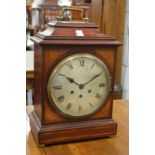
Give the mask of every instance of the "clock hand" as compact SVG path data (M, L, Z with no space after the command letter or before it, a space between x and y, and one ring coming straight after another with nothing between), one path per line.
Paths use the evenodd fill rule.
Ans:
M79 84L76 82L75 82L73 78L68 78L70 77L65 76L68 80L70 83L74 83L79 86L81 85Z
M103 72L100 73L96 75L91 79L82 85L85 86L86 85L101 75Z

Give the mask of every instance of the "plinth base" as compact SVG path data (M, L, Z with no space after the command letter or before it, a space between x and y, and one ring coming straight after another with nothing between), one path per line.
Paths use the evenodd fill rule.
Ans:
M40 145L51 144L62 143L71 141L84 140L93 139L103 137L111 136L116 134L117 128L117 123L111 119L93 120L78 122L62 123L50 125L47 125L41 126L39 120L36 115L33 111L30 115L30 124L33 135L37 144Z

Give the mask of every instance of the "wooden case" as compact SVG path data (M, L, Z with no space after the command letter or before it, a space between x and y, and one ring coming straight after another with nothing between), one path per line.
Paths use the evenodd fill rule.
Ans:
M103 34L99 32L99 28L95 25L91 23L79 22L54 22L49 24L48 28L43 32L39 33L35 36L31 38L35 42L34 69L34 110L30 116L30 123L33 135L38 145L45 144L52 144L78 140L90 139L115 135L117 128L117 124L112 118L113 95L114 91L114 80L116 60L117 48L121 43L114 38ZM110 73L111 79L111 90L105 104L100 110L91 116L81 119L76 119L66 118L61 115L55 111L55 109L50 106L48 97L47 92L47 84L50 73L59 62L66 57L76 53L88 53L96 56L100 58L107 66ZM80 30L83 34L83 36L79 36L76 34L76 30Z

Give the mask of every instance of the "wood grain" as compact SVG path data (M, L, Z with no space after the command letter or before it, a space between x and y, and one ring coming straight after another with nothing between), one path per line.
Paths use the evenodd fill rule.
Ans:
M30 116L30 125L37 144L53 144L72 141L88 139L92 139L101 137L105 137L115 135L117 131L117 124L112 118L112 110L113 100L114 86L116 59L116 53L117 47L122 44L114 38L103 34L99 30L97 26L91 23L80 23L76 24L72 22L66 23L59 22L54 25L49 25L48 29L52 29L49 35L39 34L34 37L31 37L31 40L35 42L34 47L35 54L34 55L34 112ZM47 93L47 85L49 77L55 66L65 58L71 55L80 53L86 53L94 55L104 62L108 69L110 73L111 84L110 91L106 100L103 106L97 111L92 115L86 118L82 118L70 119L61 115L53 105L54 105L53 101L49 101ZM84 36L80 37L75 34L77 28L81 30L84 34Z
M124 37L124 32L125 14L125 6L126 0L74 0L73 3L74 4L75 4L80 2L81 4L85 2L91 6L91 16L92 22L96 23L99 27L100 30L105 34L111 35L117 37L117 35L123 35ZM122 48L119 48L117 54L117 61L115 79L115 84L117 85L121 84L121 76L122 58ZM50 4L56 4L57 2L57 0L46 0L43 2ZM124 38L120 39L118 38L119 40L123 42ZM71 42L72 40L68 41ZM97 45L97 42L96 43Z
M103 0L103 7L102 24L101 23L102 28L101 29L104 34L106 34L114 36L119 40L123 42L124 38L123 39L124 34L124 30L125 16L125 6L126 0ZM120 84L121 82L121 78L122 56L123 49L121 46L117 51L117 62L115 76L115 85Z
M111 35L116 37L119 40L123 42L124 39L117 36L121 35L124 36L124 31L125 13L125 6L126 0L84 0L80 1L82 2L86 2L90 4L91 8L91 14L92 22L96 23L99 27L100 30L105 34ZM122 69L121 71L122 63L122 49L121 46L118 50L117 55L117 61L115 77L115 85L117 85L121 84L121 75ZM50 4L56 4L56 0L46 0L45 3L47 2ZM74 2L79 2L79 0L74 0ZM72 42L72 40L70 40L66 42ZM95 43L98 44L98 42Z
M113 119L117 121L118 125L117 135L110 138L105 138L93 140L70 143L53 145L45 146L41 148L37 146L31 133L30 130L27 130L27 155L76 155L87 155L85 154L94 155L129 155L128 144L128 101L122 100L116 100L114 101L113 114ZM33 106L28 106L27 108L27 112L28 116L32 110ZM28 117L27 118L27 122L29 122ZM27 129L29 129L29 126L27 126Z
M55 46L56 47L45 47L47 48L43 51L47 51L43 53L46 53L45 58L45 69L43 74L46 80L44 85L46 86L50 74L53 69L58 62L65 57L76 53L81 53L87 51L91 53L89 54L93 54L104 60L104 64L105 62L111 74L110 76L113 77L114 71L114 65L115 55L114 48L108 47L110 48L104 47L105 48L96 47L95 50L91 50L95 47L88 47L90 48L83 46L81 49L81 46L79 50L77 46L74 46L67 49L63 47L59 47ZM58 113L55 113L53 108L51 108L51 105L47 97L46 97L43 105L45 109L45 114L43 119L45 124L48 124L56 122L61 122L65 121L65 119L57 114ZM102 110L91 117L90 118L90 119L99 118L109 118L111 113L111 106L112 102L111 97L112 94L110 94L108 99L107 102ZM113 91L113 84L111 88ZM45 91L46 93L46 89L45 87ZM36 96L38 96L37 94ZM68 121L67 119L66 121ZM66 52L67 51L69 52Z
M92 0L91 3L91 15L92 21L98 25L100 29L101 31L102 29L102 22L103 8L103 4L102 6L103 0Z
M117 24L116 26L117 13L117 9L116 4L117 0L104 0L104 4L103 17L103 22L102 27L103 33L114 36L116 36L116 32Z

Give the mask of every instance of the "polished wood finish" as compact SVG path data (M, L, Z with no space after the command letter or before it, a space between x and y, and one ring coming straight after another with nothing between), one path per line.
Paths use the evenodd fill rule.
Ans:
M90 17L91 21L98 25L101 32L108 35L116 37L119 40L123 42L124 40L124 33L125 15L125 8L126 0L89 0L84 2L88 2L86 3L90 4L91 10L91 15ZM123 49L122 47L118 47L117 52L117 56L116 60L117 62L115 76L115 85L121 85L121 81L122 63L122 55ZM116 92L116 94L118 93L120 92Z
M91 5L91 16L92 22L96 23L99 27L102 33L109 35L114 36L119 40L123 42L124 40L124 33L125 15L125 8L126 0L92 0L90 1L89 1ZM115 85L121 86L121 81L122 63L122 56L123 48L121 47L120 46L117 50L117 58L116 60L117 62L115 76ZM116 92L116 94L119 93L121 92Z
M90 139L109 136L114 135L116 134L117 126L116 122L111 119L94 120L84 121L76 121L72 122L68 121L68 123L64 123L62 122L58 124L53 124L46 126L40 127L38 124L36 116L34 112L32 112L30 116L30 123L32 130L32 132L37 143L37 144L41 145L48 144L53 144L66 142ZM38 131L39 133L35 132Z
M125 15L125 6L126 0L73 0L73 5L77 5L86 6L90 7L90 11L89 16L92 22L96 23L99 27L102 33L109 35L114 36L119 40L123 42L124 40L124 33ZM122 57L123 47L118 47L117 52L117 61L116 68L115 85L119 87L121 86L121 81L122 63ZM46 6L46 4L51 5L57 5L57 0L44 0ZM120 91L116 91L116 94L115 96L119 96L117 95L118 93L121 98L121 90ZM42 23L41 21L40 25Z
M125 14L125 6L126 0L73 0L73 5L82 5L82 7L85 3L88 6L90 6L90 19L99 26L100 30L105 34L114 36L119 40L123 42L124 40L124 32ZM116 66L115 79L115 85L121 85L121 81L122 63L122 56L123 48L121 47L119 47L117 52L117 56L116 60L117 62ZM57 0L44 0L46 6L46 4L51 5L55 5L57 4ZM121 92L119 91L120 92L116 92L116 94ZM43 15L41 16L44 16L44 12Z
M93 22L98 25L101 32L103 32L102 29L102 22L103 18L102 20L103 14L103 6L104 8L103 2L105 1L101 0L92 0L91 3L91 18L92 22Z
M112 119L112 112L113 100L115 71L117 48L121 43L114 38L105 35L99 32L99 28L95 25L90 23L78 23L80 24L59 22L50 27L46 29L52 28L52 32L47 35L39 34L31 39L35 42L34 69L34 110L30 116L30 122L31 128L37 144L52 144L78 140L90 139L94 138L110 136L116 134L117 127L117 123ZM86 53L94 55L101 59L106 65L110 73L111 81L111 90L107 99L103 107L93 115L86 118L80 119L72 119L66 118L59 114L51 105L52 103L49 101L47 93L47 85L50 74L56 65L62 60L67 57L77 53ZM78 28L85 34L82 37L76 36L75 32Z
M102 25L102 29L101 27L102 32L108 35L110 35L114 36L119 40L123 42L124 38L124 33L125 15L125 6L126 0L103 0L103 8ZM123 48L121 47L120 46L117 50L117 58L116 60L117 62L115 76L115 85L121 85L121 81L122 63L122 56Z
M117 135L110 138L104 138L93 140L87 141L83 141L71 143L62 144L52 145L41 147L37 146L29 126L29 118L30 114L33 110L33 106L28 106L27 109L27 155L52 155L50 154L56 155L60 155L58 154L65 155L87 155L85 154L94 155L128 155L129 153L129 149L128 130L128 101L122 100L114 100L113 109L113 116L114 120L116 120L118 124Z

